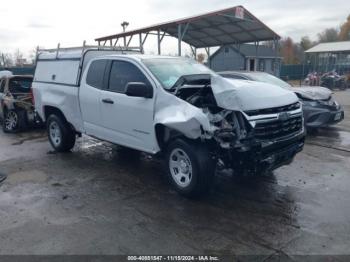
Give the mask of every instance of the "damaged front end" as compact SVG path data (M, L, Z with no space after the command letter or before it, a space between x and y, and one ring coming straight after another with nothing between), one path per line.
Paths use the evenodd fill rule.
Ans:
M275 91L275 87L269 88L265 83L265 89L261 92L254 82L248 83L248 86L239 86L240 82L233 83L219 76L205 75L182 76L170 92L178 98L176 102L163 100L163 108L157 116L160 123L180 132L191 139L200 139L208 145L213 157L221 168L230 168L239 173L262 172L272 170L282 165L290 163L298 152L302 150L304 143L304 136L303 119L301 105L293 93L285 90Z
M269 114L264 114L264 112L244 112L223 110L219 114L222 118L217 115L209 115L210 121L216 128L211 139L216 142L211 144L213 155L216 157L220 168L231 168L238 173L259 173L267 171L271 171L283 165L291 163L295 155L302 150L304 143L304 139L305 135L303 127L303 120L301 111L299 109L301 104L297 103L290 106L296 108L291 111L286 111L290 108L271 108Z

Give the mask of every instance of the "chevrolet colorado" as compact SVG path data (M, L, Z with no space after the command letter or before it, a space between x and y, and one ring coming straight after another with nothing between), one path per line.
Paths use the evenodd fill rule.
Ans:
M48 138L53 148L60 152L68 151L74 147L76 136L82 133L123 146L152 154L161 154L165 159L168 177L176 190L181 194L188 196L195 196L206 192L211 185L216 168L229 168L238 173L259 173L274 169L282 165L289 164L297 153L302 150L305 136L301 104L293 92L264 83L226 79L218 75L203 65L192 60L178 57L168 57L131 54L94 55L87 50L82 52L75 52L58 54L53 52L39 54L33 85L36 111L47 124Z

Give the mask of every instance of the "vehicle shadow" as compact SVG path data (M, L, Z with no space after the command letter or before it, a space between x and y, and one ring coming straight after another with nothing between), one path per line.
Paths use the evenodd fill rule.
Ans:
M117 222L111 229L117 231L121 228L137 229L137 233L167 236L178 243L186 242L190 245L187 250L217 254L232 254L256 251L264 251L273 252L282 245L298 227L294 191L288 186L279 185L278 180L274 174L270 174L263 176L245 177L217 174L214 180L212 190L202 197L195 199L188 199L178 194L172 189L167 180L161 159L89 138L78 139L74 152L66 154L49 153L43 161L47 162L42 168L48 177L40 187L46 187L54 199L63 199L61 203L72 208L79 206L79 214L84 213L86 217L94 218L98 212L98 217L107 217L111 220L124 221L120 226Z

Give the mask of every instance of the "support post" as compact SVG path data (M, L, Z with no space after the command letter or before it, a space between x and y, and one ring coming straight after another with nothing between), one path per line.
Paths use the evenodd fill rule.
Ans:
M178 26L178 56L181 56L181 46L182 38L181 40L182 34L182 26L180 23Z
M196 47L194 47L190 45L191 50L195 60L197 60L197 51Z
M58 58L60 46L60 43L58 43L56 53L56 60Z
M302 76L300 78L300 87L302 84L302 79L304 79L305 69L305 61L307 61L307 55L304 51L303 65L302 70Z
M210 53L210 47L209 47L205 48L205 49L207 56L207 63L209 68L211 68Z
M254 71L260 71L259 64L260 62L258 58L258 57L259 41L255 42L256 53L255 60L255 67Z
M142 37L142 33L140 33L139 36L139 40L140 50L142 54L144 53L143 48L143 42Z
M157 34L157 38L158 46L157 44L158 48L158 55L161 55L161 39L160 30L159 28Z
M275 76L279 77L280 75L280 73L278 69L279 74L277 76L277 70L276 66L278 58L277 56L278 52L278 39L277 41L275 37L274 37L273 41L274 57L274 58L272 62L273 63L272 68L273 68L275 72L273 72Z

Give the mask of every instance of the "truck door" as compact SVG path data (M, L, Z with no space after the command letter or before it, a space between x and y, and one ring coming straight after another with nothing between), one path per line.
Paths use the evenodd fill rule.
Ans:
M87 134L102 138L103 138L100 102L100 98L104 82L107 65L107 60L104 59L100 60L96 60L92 62L88 70L85 80L83 79L79 92L80 107L82 115L85 130Z
M101 103L101 117L105 130L105 134L111 142L148 152L152 152L155 150L154 145L156 146L153 122L154 98L147 98L133 97L125 95L126 85L130 82L140 82L153 86L140 67L133 63L128 61L118 60L113 60L110 66L107 89L102 91L100 99Z

